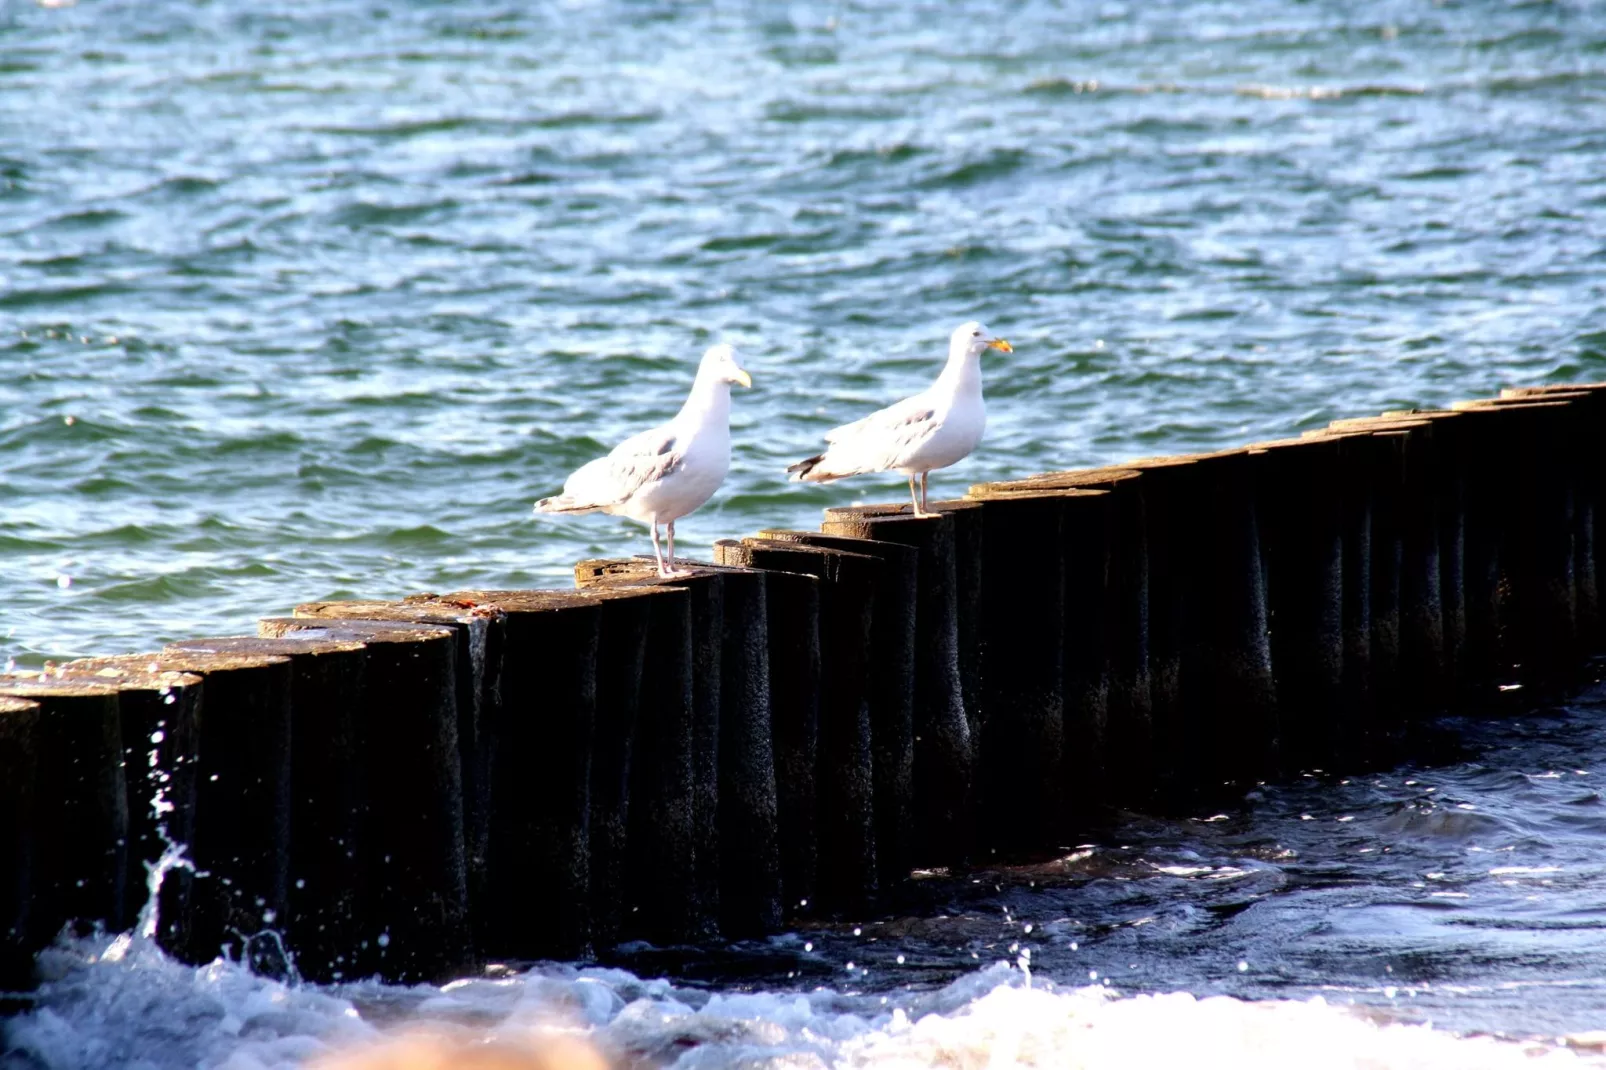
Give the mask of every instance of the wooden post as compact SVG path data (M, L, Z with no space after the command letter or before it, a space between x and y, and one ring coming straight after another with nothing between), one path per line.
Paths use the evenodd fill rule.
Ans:
M1176 473L1177 480L1192 484L1178 496L1195 504L1190 527L1176 532L1175 561L1185 585L1187 623L1181 671L1187 730L1183 736L1195 760L1184 762L1184 783L1190 781L1208 799L1223 791L1238 790L1268 775L1275 766L1277 730L1275 689L1272 674L1252 458L1242 450L1198 456ZM1186 513L1176 518L1187 525Z
M191 892L192 933L186 947L168 949L186 961L205 962L220 954L246 961L267 972L277 972L286 966L278 938L265 935L283 926L287 904L290 794L290 675L288 659L281 657L159 653L83 659L66 664L67 671L101 673L182 672L203 677L194 837L189 855L197 869Z
M627 846L628 820L632 801L631 764L644 685L643 670L647 640L653 614L649 602L660 597L685 599L670 592L655 595L653 587L609 590L607 598L601 598L596 665L595 717L590 771L589 814L591 933L597 951L611 950L621 939L627 919Z
M694 565L686 576L659 578L650 559L630 559L621 561L586 561L576 566L577 581L592 591L616 582L685 588L692 595L693 633L694 780L695 854L701 925L705 932L719 931L727 937L754 936L774 931L781 922L781 892L777 832L777 792L772 730L766 573L722 565Z
M915 709L920 683L917 670L918 549L913 546L839 534L770 530L759 532L760 538L855 553L880 560L873 598L871 640L868 662L874 821L879 886L887 892L898 888L906 881L915 863L916 826L915 811Z
M1412 531L1406 502L1408 442L1412 433L1427 428L1426 421L1369 418L1334 422L1328 429L1306 433L1307 439L1337 438L1346 486L1346 539L1365 546L1364 558L1353 563L1349 554L1344 564L1366 569L1368 585L1363 595L1364 614L1370 625L1364 652L1355 650L1346 639L1346 663L1365 672L1349 672L1345 695L1348 713L1341 731L1332 739L1337 763L1348 765L1377 760L1390 751L1389 735L1401 725L1405 709L1402 687L1406 578L1412 562L1424 564L1423 531ZM1353 628L1360 617L1352 584L1345 593L1346 628ZM1355 530L1361 512L1366 513L1364 531Z
M1436 691L1426 696L1426 705L1437 709L1470 697L1477 670L1472 661L1468 635L1469 594L1467 534L1468 482L1472 470L1469 440L1471 425L1465 413L1449 410L1410 409L1383 413L1384 420L1427 421L1431 428L1431 469L1427 474L1426 500L1432 503L1439 543L1438 558L1443 651L1442 664L1443 679Z
M16 991L32 987L34 946L29 919L34 877L35 781L38 765L39 722L41 709L37 701L0 694L0 990Z
M367 756L359 735L366 720L365 647L361 641L291 638L228 637L194 639L168 645L168 653L288 657L291 675L291 789L287 913L283 928L295 955L297 971L306 979L325 983L350 979L353 963L349 955L350 936L362 922L363 867L368 858L363 839L367 817Z
M1343 616L1342 682L1338 707L1342 714L1328 742L1334 756L1362 752L1375 718L1372 649L1373 617L1372 541L1374 488L1371 473L1376 446L1367 434L1333 434L1337 441L1336 495L1339 499L1342 550ZM1311 437L1327 432L1306 432Z
M883 566L874 558L825 548L751 538L743 540L740 554L724 547L721 560L754 568L811 575L819 581L818 633L820 648L820 671L818 741L813 776L816 784L817 898L809 906L829 912L862 913L877 890L877 868L874 829L870 713L869 656L877 572Z
M484 957L575 959L591 955L591 837L590 832L592 735L597 706L597 666L603 602L585 592L477 590L444 595L450 601L493 606L507 616L502 678L502 716L491 779L491 822L488 842L486 895L477 927Z
M1566 393L1553 392L1541 398L1525 397L1489 399L1459 404L1453 407L1498 411L1514 456L1522 513L1507 512L1508 580L1516 628L1512 636L1523 679L1530 684L1564 688L1570 682L1585 654L1579 623L1579 563L1584 563L1585 581L1591 585L1592 553L1580 553L1579 545L1593 541L1592 534L1582 536L1577 500L1588 500L1588 471L1581 461L1590 451L1582 445L1600 440L1590 391Z
M594 836L601 826L608 833L610 850L623 850L607 879L617 879L622 912L620 935L661 943L693 940L706 931L707 920L699 903L695 851L696 843L692 601L690 592L670 585L617 585L591 588L606 597L598 682L609 681L606 692L599 686L592 815ZM637 679L635 700L615 693L610 675L617 670L622 685ZM628 620L613 622L611 610L626 605ZM616 644L623 663L615 670Z
M719 830L719 745L721 725L724 633L724 574L719 570L684 562L686 575L660 578L654 561L644 558L581 561L574 566L576 586L587 590L619 585L664 586L685 591L690 610L690 671L691 701L689 734L684 744L690 748L690 857L693 898L687 905L689 927L682 938L716 935L718 927L721 857Z
M1041 805L1056 807L1036 833L1037 848L1058 845L1068 831L1084 829L1099 810L1106 807L1112 735L1108 720L1111 669L1109 650L1133 637L1120 626L1143 617L1142 611L1124 615L1114 612L1110 559L1122 505L1111 490L1117 480L1098 486L1045 487L1027 482L978 485L969 492L982 503L1035 500L1059 515L1047 517L1059 534L1061 588L1059 678L1061 713L1059 753L1053 756L1059 770L1058 798L1051 794ZM1011 774L996 748L1003 737L996 734L983 742L993 749L983 765L992 783ZM1025 736L1005 746L1004 760L1011 746L1024 749L1032 736L1044 729L1027 726ZM1016 641L1006 631L992 632L1004 636L1004 651ZM1059 482L1081 482L1069 473L1059 473ZM1044 532L1044 544L1053 547L1051 532ZM1135 677L1122 675L1123 690ZM1045 728L1050 737L1056 729L1051 722Z
M1144 458L1114 467L1038 477L1061 486L1109 489L1113 496L1109 556L1109 606L1106 629L1110 669L1108 701L1108 776L1110 800L1118 805L1143 808L1159 802L1171 808L1185 804L1192 791L1192 753L1183 685L1183 657L1188 631L1188 574L1184 552L1195 530L1198 511L1192 497L1199 481L1192 475L1193 457Z
M984 730L978 754L981 843L990 849L1013 854L1050 848L1059 844L1066 797L1064 682L1065 630L1065 566L1064 543L1067 503L1077 498L1102 498L1104 492L1072 490L1023 495L991 491L985 485L971 489L972 498L981 503L985 577L982 606Z
M500 720L502 655L505 639L505 619L494 609L467 607L438 599L435 595L417 595L399 602L359 600L305 603L295 607L293 616L331 620L362 620L433 625L450 629L455 635L457 732L464 815L464 846L471 913L475 913L484 890L490 815L490 771L496 748L496 726Z
M824 532L908 549L915 554L911 731L912 782L911 815L913 860L920 866L955 866L966 861L973 841L974 746L965 701L965 685L962 674L956 531L960 517L977 511L950 509L924 519L878 506L827 509ZM877 796L878 831L888 826L882 818L882 797ZM884 832L878 832L878 847L887 840Z
M1437 422L1423 419L1397 428L1401 433L1401 518L1404 554L1401 578L1401 695L1407 716L1416 720L1449 706L1450 661L1444 626L1443 568L1435 485Z
M1517 499L1496 515L1501 524L1500 581L1509 598L1502 603L1502 616L1509 614L1504 656L1530 685L1557 684L1569 677L1581 658L1577 629L1573 499L1575 443L1582 432L1574 423L1577 414L1568 395L1551 395L1544 399L1485 399L1452 405L1458 411L1489 413L1482 425L1505 448L1500 471L1509 481L1506 489Z
M352 969L359 977L375 971L396 982L441 981L474 967L463 838L463 807L457 726L456 635L451 628L421 623L295 618L264 618L257 623L261 637L359 641L364 644L364 715L358 729L358 745L367 757L366 891L361 920L347 936L354 948Z
M983 548L983 531L981 510L977 502L961 499L929 503L930 509L952 518L954 537L956 623L959 673L963 705L968 723L972 757L972 798L974 791L974 769L975 751L981 728L981 670L982 658L981 607Z
M189 673L110 669L100 673L65 673L61 678L86 679L117 686L129 826L126 919L131 925L148 896L148 878L170 844L193 844L199 772L202 698L202 677ZM180 866L164 874L159 898L157 940L165 948L184 948L189 944L193 872Z
M778 931L782 922L782 897L778 831L778 790L776 782L768 621L769 575L755 569L726 568L723 572L724 618L719 753L720 928L729 939L758 937Z
M1606 505L1606 382L1504 389L1500 397L1530 401L1542 401L1565 396L1577 411L1575 456L1576 478L1574 505L1575 597L1579 636L1593 650L1600 650L1606 638L1606 618L1602 618L1606 600L1606 525L1603 521L1603 509Z
M1463 420L1451 412L1390 413L1380 418L1334 421L1330 433L1373 436L1361 449L1370 449L1369 470L1374 487L1371 544L1374 630L1371 663L1378 730L1371 739L1372 759L1388 760L1387 732L1450 705L1457 693L1464 693L1472 671L1470 608L1476 585L1469 574L1468 499L1464 477L1470 463Z
M1076 814L1087 815L1112 804L1140 806L1152 803L1156 782L1156 718L1164 717L1169 725L1180 715L1178 704L1162 705L1151 671L1150 641L1152 612L1151 588L1151 561L1167 562L1165 540L1158 538L1148 517L1147 482L1136 469L1110 468L1056 472L987 486L1006 493L1075 489L1109 492L1102 518L1089 516L1066 530L1066 592L1065 705L1069 802Z
M818 797L816 781L819 711L822 665L819 627L820 581L812 575L783 571L763 571L776 809L776 832L783 917L795 917L808 911L816 896L818 861ZM718 563L746 569L753 564L754 548L733 540L720 540L713 546ZM756 551L762 560L768 552L762 548Z
M1277 697L1281 755L1286 772L1330 766L1343 722L1343 591L1342 499L1339 488L1340 441L1332 438L1303 438L1260 443L1248 447L1257 467L1258 512L1263 540L1272 664Z
M37 762L32 832L34 868L29 909L29 950L49 944L67 924L81 933L98 921L114 932L127 924L126 896L128 813L116 686L101 682L59 678L49 673L25 673L0 677L0 695L30 700L39 706L34 745Z

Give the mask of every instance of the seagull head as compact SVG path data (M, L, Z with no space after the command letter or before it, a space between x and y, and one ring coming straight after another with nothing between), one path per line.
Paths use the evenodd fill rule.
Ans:
M958 326L950 337L950 353L962 352L967 356L978 356L985 350L991 348L1008 353L1013 351L1011 345L1001 337L994 336L984 325L976 321L970 321Z
M730 344L722 343L710 347L703 356L699 367L698 378L713 383L739 384L744 387L751 387L751 378L745 369L741 366L738 353Z

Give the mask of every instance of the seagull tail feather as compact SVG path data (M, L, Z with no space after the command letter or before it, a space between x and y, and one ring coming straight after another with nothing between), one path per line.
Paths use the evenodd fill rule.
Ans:
M793 475L794 481L819 481L829 477L822 474L811 477L811 474L823 460L826 454L822 453L790 465L786 470Z
M562 494L541 499L536 502L534 507L537 512L562 514L582 514L596 511L603 506L582 501Z

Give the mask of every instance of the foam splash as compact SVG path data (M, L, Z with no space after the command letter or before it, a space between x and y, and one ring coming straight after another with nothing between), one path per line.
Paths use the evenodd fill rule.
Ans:
M24 1066L44 1070L93 1068L287 1070L318 1064L335 1053L369 1050L394 1033L424 1031L467 1045L521 1045L558 1034L594 1045L612 1065L716 1070L720 1068L1073 1067L1091 1070L1156 1066L1350 1067L1466 1070L1606 1066L1592 1037L1576 1038L1578 1047L1459 1036L1420 1025L1379 1021L1322 1000L1246 1002L1223 996L1200 998L1184 993L1123 997L1104 987L1060 988L999 962L932 992L859 995L822 988L809 993L733 992L709 994L611 969L550 965L516 976L408 988L372 982L324 988L275 982L222 959L197 969L170 960L146 937L136 933L60 944L41 963L53 977L42 986L35 1009L10 1023L7 1045Z

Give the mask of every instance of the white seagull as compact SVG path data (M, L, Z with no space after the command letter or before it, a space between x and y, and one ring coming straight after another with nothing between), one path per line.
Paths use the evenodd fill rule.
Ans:
M930 515L927 509L927 482L929 471L954 464L972 452L984 436L985 422L980 356L988 347L1012 353L1011 344L993 335L979 322L971 321L957 327L950 338L948 363L932 386L922 392L854 422L833 429L824 436L829 446L824 452L787 468L800 481L825 482L851 475L891 470L907 476L916 516ZM919 494L915 487L915 475L920 477Z
M579 514L600 511L637 520L650 526L659 576L685 575L674 568L675 521L702 506L722 483L730 467L731 447L729 424L731 383L751 387L751 378L739 363L737 351L729 344L718 344L705 351L690 393L678 414L667 423L628 438L603 457L587 463L567 478L561 494L535 502L537 512ZM667 523L668 560L660 550L658 524Z

